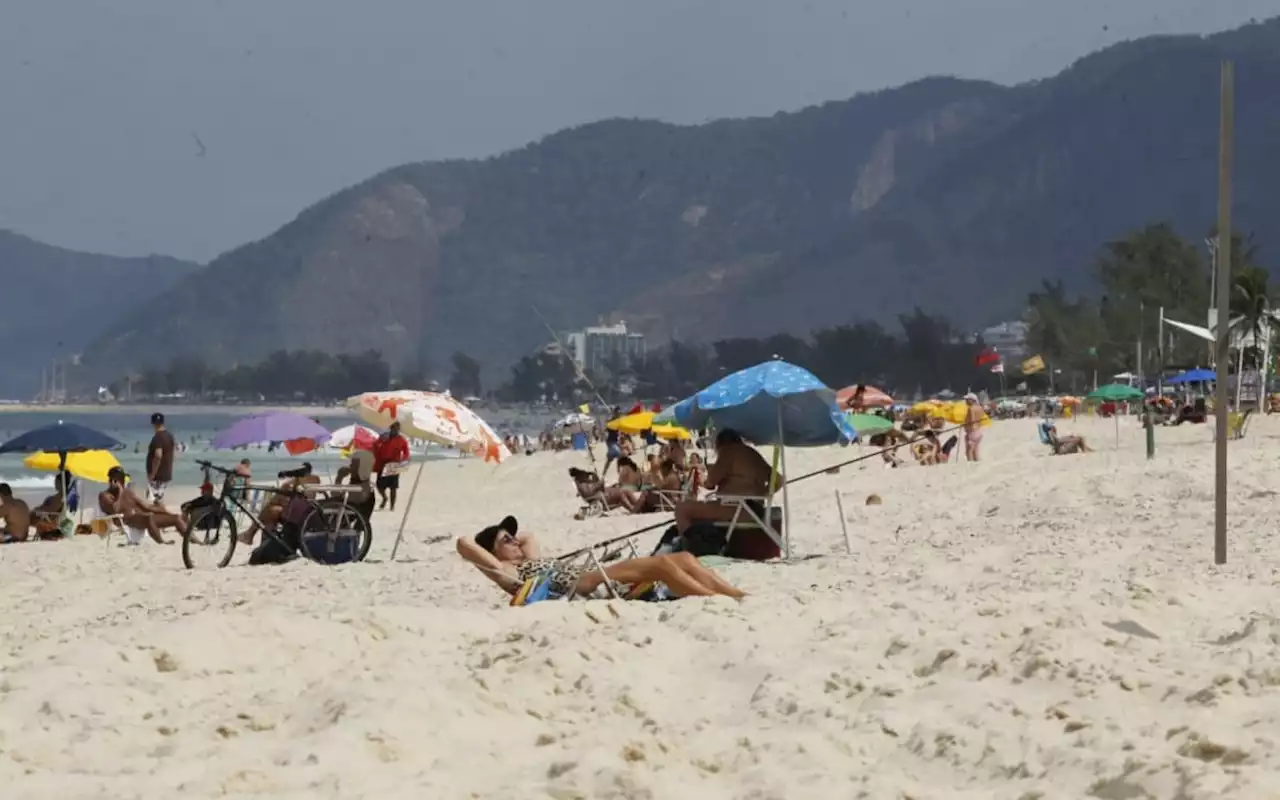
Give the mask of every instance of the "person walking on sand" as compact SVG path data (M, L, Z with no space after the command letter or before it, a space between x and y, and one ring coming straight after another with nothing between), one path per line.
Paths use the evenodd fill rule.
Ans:
M173 476L175 441L173 434L166 429L164 414L157 412L151 415L151 423L154 430L153 436L148 446L146 461L146 468L148 484L147 495L148 502L162 506L165 492Z
M377 476L376 487L380 500L379 510L387 509L389 504L390 510L394 511L399 483L399 472L410 459L410 453L407 440L402 435L399 421L392 423L387 433L383 434L374 444L374 472Z
M979 460L979 450L983 432L982 426L986 416L985 412L979 403L977 395L971 392L965 395L964 399L967 407L964 423L965 448L966 460L975 462Z

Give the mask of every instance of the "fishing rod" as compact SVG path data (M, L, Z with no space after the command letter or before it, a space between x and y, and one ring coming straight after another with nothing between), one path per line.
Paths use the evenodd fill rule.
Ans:
M531 304L531 308L555 341L561 358L567 358L574 368L576 379L586 383L603 408L612 409L611 405L605 401L600 392L576 360L566 355L567 351L559 335L549 324L546 319L540 312L535 305ZM586 449L590 464L594 472L596 464L593 450L589 441ZM581 421L579 421L579 432L586 434Z

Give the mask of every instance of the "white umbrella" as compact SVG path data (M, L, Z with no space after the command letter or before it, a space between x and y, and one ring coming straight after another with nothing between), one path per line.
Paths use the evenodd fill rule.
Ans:
M486 460L499 463L511 455L492 428L470 409L448 394L409 390L392 392L369 393L350 398L346 406L366 422L386 428L393 422L399 422L404 435L469 452ZM391 560L395 558L422 474L423 464L419 464L391 554Z

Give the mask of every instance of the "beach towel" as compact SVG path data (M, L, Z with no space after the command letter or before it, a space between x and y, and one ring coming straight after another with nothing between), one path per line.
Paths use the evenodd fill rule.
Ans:
M545 600L558 599L559 595L553 595L551 588L550 572L547 572L530 579L524 583L512 598L510 606L525 606Z

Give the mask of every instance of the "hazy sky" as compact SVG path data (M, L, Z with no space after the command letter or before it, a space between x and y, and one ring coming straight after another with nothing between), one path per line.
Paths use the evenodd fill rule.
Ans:
M941 73L1011 82L1052 74L1087 52L1118 40L1150 34L1214 31L1277 12L1274 0L452 0L0 0L0 225L66 247L118 254L162 253L204 261L242 242L267 235L313 201L404 161L494 154L571 124L614 116L641 116L690 123L713 117L767 114Z

